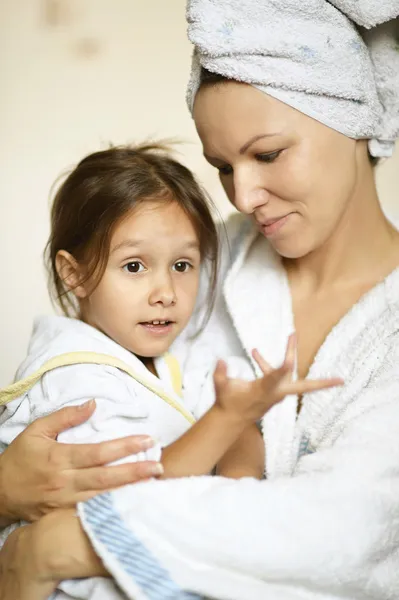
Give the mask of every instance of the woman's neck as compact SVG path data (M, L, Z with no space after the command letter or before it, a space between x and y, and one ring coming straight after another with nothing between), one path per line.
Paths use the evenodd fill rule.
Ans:
M306 288L308 292L315 292L336 286L358 284L370 282L370 285L383 278L399 264L399 233L387 220L380 206L373 176L369 175L357 188L339 225L334 233L321 247L302 258L293 260L287 259L284 262L290 280L298 282L302 289Z

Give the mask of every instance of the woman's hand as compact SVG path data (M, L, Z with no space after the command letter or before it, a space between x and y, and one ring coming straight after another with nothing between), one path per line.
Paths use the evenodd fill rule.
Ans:
M26 526L17 529L9 536L0 552L0 596L1 600L46 600L57 587L57 582L50 579L41 578L39 565L37 561L37 556L33 552L31 530L33 526Z
M79 407L66 407L48 416L38 419L16 438L0 457L0 526L21 519L33 521L55 509L75 506L77 502L85 500L101 492L158 475L163 471L158 463L150 462L126 463L114 466L103 466L153 446L152 440L145 436L133 436L96 444L63 444L56 441L58 434L65 430L85 422L95 410L95 402L91 401Z
M284 363L280 368L274 369L264 360L257 350L253 350L253 357L263 373L263 377L250 381L228 378L226 362L219 361L215 370L214 377L216 397L215 405L231 415L235 415L236 419L253 423L262 418L269 409L289 395L301 395L323 389L343 385L342 379L309 380L301 379L293 381L292 376L295 360L295 335L289 337Z
M59 582L64 579L97 576L108 576L100 560L94 552L87 538L73 509L53 511L34 524L17 529L8 538L0 554L0 600L46 600L56 588Z

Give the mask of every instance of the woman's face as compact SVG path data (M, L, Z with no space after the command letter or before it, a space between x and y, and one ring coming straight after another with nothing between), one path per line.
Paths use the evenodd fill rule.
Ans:
M194 118L207 161L219 170L220 179L230 201L240 211L253 217L262 233L267 237L280 255L289 258L298 258L306 255L322 245L355 212L349 208L357 191L359 180L359 167L367 158L366 144L354 141L249 85L231 82L203 86L197 94L194 109Z

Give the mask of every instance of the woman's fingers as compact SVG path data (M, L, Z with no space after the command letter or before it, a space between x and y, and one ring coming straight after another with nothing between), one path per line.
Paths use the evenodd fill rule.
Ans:
M94 444L60 444L54 449L58 454L60 458L59 463L65 464L67 468L74 469L83 469L102 466L121 459L133 454L148 450L154 446L154 442L150 436L140 435L136 435L98 443Z
M91 469L86 469L76 473L75 487L82 492L79 500L85 500L105 490L115 489L124 485L135 483L142 480L161 475L163 472L162 464L155 462L146 461L146 462L127 463L120 465L105 467L99 467Z
M344 381L339 378L330 378L332 379L310 380L301 380L289 383L284 386L284 395L302 395L308 393L310 393L324 389L340 386L344 385Z
M96 407L95 400L91 400L79 406L65 407L47 416L39 418L33 423L29 427L30 432L36 436L56 439L61 432L81 424L88 420L93 413Z

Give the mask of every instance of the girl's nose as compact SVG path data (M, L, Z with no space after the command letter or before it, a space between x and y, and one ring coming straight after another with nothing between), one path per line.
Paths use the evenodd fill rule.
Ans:
M174 305L176 302L176 295L171 275L167 275L158 280L151 291L149 301L151 305L158 304L167 307Z

